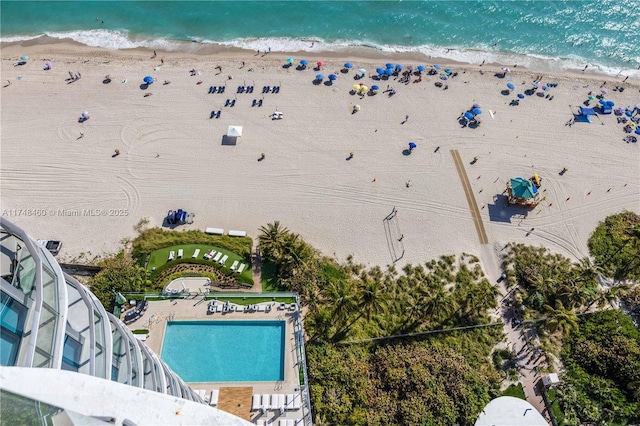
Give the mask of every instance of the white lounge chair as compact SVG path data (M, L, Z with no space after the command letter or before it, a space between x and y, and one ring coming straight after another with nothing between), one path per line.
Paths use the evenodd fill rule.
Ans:
M300 394L294 394L293 402L293 406L294 410L297 410L301 408L301 399Z
M212 389L211 396L209 402L210 405L213 406L217 406L219 397L219 390L215 389L213 391Z
M277 402L276 409L282 410L280 411L283 412L285 408L285 395L283 394L277 394Z
M197 258L199 256L200 250L201 249L196 249L192 257L193 258Z
M179 249L178 251L177 258L182 258L183 256L183 249Z
M170 261L174 260L175 256L175 252L174 251L170 251L168 259L168 261Z
M235 260L230 268L230 270L235 271L239 263L239 262L237 259L236 262Z
M243 262L236 271L236 273L242 273L246 266L245 262L244 264Z
M264 419L257 419L255 422L257 426L265 426L266 424Z
M291 410L295 409L293 407L294 394L287 394L286 397L286 404L285 406L286 410Z
M224 255L220 260L219 263L222 265L224 265L226 262L228 258L228 255Z
M215 261L219 261L219 260L222 256L222 252L218 252L213 260Z
M257 311L260 312L265 312L266 307L263 305L257 305Z
M204 255L204 258L208 260L212 259L216 253L216 250L210 250L212 251Z
M260 409L261 403L260 405L261 399L261 395L255 394L252 397L252 411L257 411Z
M263 394L261 397L261 405L262 409L266 411L271 409L270 399L270 395L268 394Z

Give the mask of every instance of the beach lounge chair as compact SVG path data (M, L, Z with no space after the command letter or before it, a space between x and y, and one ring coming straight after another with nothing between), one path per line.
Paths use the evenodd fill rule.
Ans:
M265 313L266 311L267 313L271 311L273 304L271 304L271 303L267 305L265 309Z
M263 102L263 101L261 98L258 102L257 106L260 107L262 106Z
M257 426L265 426L266 424L265 425L265 420L263 419L257 419L255 422Z
M301 399L300 394L294 394L293 403L293 409L295 410L299 410L301 407Z
M192 257L193 258L197 258L199 256L200 250L201 249L196 249Z
M297 307L295 303L291 303L289 307L290 312L291 311L295 311L297 308Z
M294 394L287 394L286 397L286 404L285 406L286 410L291 410L295 409L293 407Z
M230 270L235 271L239 263L239 262L237 259L236 262L235 260L230 268Z
M218 253L213 260L215 261L219 261L219 260L222 256L222 252L218 252Z
M177 258L179 259L183 257L183 249L179 249L178 251Z
M212 259L214 256L216 252L216 250L210 250L212 251L204 255L204 258L208 260Z
M217 406L218 404L219 394L219 390L215 389L211 391L211 393L208 403L209 401L209 405L213 406Z
M224 255L219 261L219 262L221 265L225 265L226 262L228 258L228 255Z
M255 394L253 395L252 396L252 406L251 411L257 411L260 409L261 395Z
M175 256L175 252L174 251L170 251L168 259L168 261L170 261L174 260Z
M214 303L213 305L209 305L207 311L210 314L212 314L216 312L216 306Z
M263 394L261 397L261 406L262 410L266 411L271 409L270 399L270 395L268 394Z
M257 305L258 311L259 312L265 312L265 306L263 305Z
M236 273L242 273L246 266L246 264L244 263L240 265L236 271Z
M220 118L221 114L221 110L220 110L216 113L216 117L215 117L216 119Z

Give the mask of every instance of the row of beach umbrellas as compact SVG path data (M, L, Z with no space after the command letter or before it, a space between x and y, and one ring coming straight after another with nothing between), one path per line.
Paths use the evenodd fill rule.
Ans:
M376 69L376 72L381 75L385 74L387 75L391 75L396 72L400 71L404 69L404 65L400 64L386 63L384 68L380 67ZM354 67L353 63L347 62L343 64L344 69L350 70ZM424 65L419 65L415 68L420 72L424 72L428 68ZM302 59L298 62L304 67L309 66L309 61L305 59ZM291 57L286 58L286 62L291 65L296 61ZM317 61L316 64L318 68L319 68L325 65L325 61ZM363 75L366 73L366 69L360 68L356 70ZM441 69L440 65L434 64L433 68L437 70ZM448 68L443 71L448 74L452 73L451 69Z

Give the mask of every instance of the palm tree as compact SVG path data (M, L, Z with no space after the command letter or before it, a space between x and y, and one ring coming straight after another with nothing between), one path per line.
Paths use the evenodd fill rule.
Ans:
M362 316L369 321L373 315L377 315L386 311L388 299L387 294L379 281L367 281L360 287L361 293L359 299L358 307L362 313Z
M279 221L276 221L260 228L260 232L259 241L261 250L265 258L278 263L283 251L284 237L291 232L285 227L281 227Z
M545 304L545 308L548 313L546 324L547 329L552 333L553 333L561 329L563 336L567 336L570 331L577 329L578 325L578 318L575 312L564 307L561 301L557 300L555 308Z
M588 258L584 257L579 263L574 264L578 277L585 282L589 283L590 282L596 281L597 277L603 273L603 269L598 262L593 262Z
M429 320L433 322L440 322L448 318L455 310L455 303L452 296L442 287L433 294L431 298L424 303L422 311Z

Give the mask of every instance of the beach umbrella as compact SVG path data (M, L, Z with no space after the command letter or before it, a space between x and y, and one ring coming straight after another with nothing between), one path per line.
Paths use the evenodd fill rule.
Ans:
M519 94L516 96L520 99L524 99L525 98L524 94Z
M368 87L364 85L360 85L360 89L359 90L360 92L364 92L368 91Z
M427 68L423 65L418 65L417 68L418 71L421 72L425 71L426 69Z
M326 64L322 61L318 61L317 64L318 67L324 66Z
M607 94L608 92L609 91L605 88L603 88L600 90L602 94Z
M394 64L392 63L386 63L385 66L386 69L392 69L394 68Z
M534 82L533 81L532 86L537 89L539 87L538 83Z
M308 61L304 59L303 58L300 62L301 65L306 66L308 65Z
M507 87L510 90L514 90L515 88L515 87L513 83L509 83L508 82Z
M436 64L435 65L434 63L433 68L437 70L441 69L440 65Z
M448 80L449 77L445 74L440 74L439 76L441 80Z
M145 76L143 79L143 81L147 84L152 84L153 82L153 77L151 76Z
M603 99L600 99L598 102L602 105L604 106L606 103L607 102Z
M353 108L354 111L360 111L361 108L360 105L355 105Z
M510 68L506 67L503 67L502 70L505 74L506 73L510 72Z
M612 101L606 101L605 104L607 106L612 107L616 104Z
M375 90L373 91L379 90L379 86L375 85L373 85L372 87L371 85L371 90Z
M395 69L397 70L401 70L405 67L401 64L396 64Z
M473 108L472 111L473 114L477 115L482 114L482 110L479 108Z
M322 80L324 79L324 75L322 74L317 74L316 76L316 80Z
M409 142L409 144L408 144L410 149L414 149L418 146L413 142Z
M478 103L474 103L472 107L475 108L481 108L481 105Z
M386 75L393 75L394 71L393 69L389 68L390 69L386 69L385 72Z
M382 68L376 68L376 72L380 75L381 75L385 74L385 70Z
M473 119L474 117L473 113L468 111L466 113L465 111L464 117L468 119Z
M364 75L366 72L366 70L362 68L361 68L357 70L359 71L358 72Z
M328 77L329 80L334 81L338 78L337 77L336 75L332 73L333 74L329 74Z
M286 59L286 62L290 64L292 64L294 62L293 58L290 57Z
M29 58L29 56L24 55L20 57L20 60L23 61L27 61Z
M89 114L88 111L85 111L81 113L81 117L85 119L88 119L89 118Z
M344 68L349 69L353 68L353 64L349 62L347 62L344 64Z
M590 100L594 100L596 98L592 95L588 95L588 99Z
M445 73L450 74L452 74L453 71L451 69L447 68L443 71L445 71Z
M358 84L354 84L352 87L352 88L354 91L358 91L359 90L361 86Z

